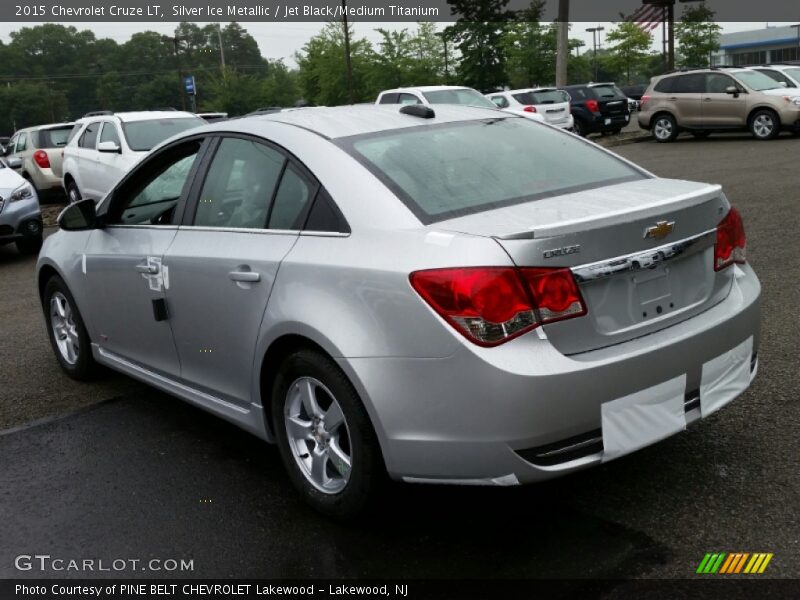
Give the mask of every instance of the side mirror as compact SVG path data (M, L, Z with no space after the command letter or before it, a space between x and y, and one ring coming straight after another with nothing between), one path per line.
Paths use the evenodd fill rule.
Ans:
M14 169L18 169L22 168L23 164L22 160L17 157L13 157L15 158L11 158L6 161L9 168Z
M98 221L95 203L92 199L84 199L67 206L59 215L57 221L60 228L66 231L77 231L94 229L98 227Z
M739 89L735 86L728 86L725 91L726 93L735 96L733 97L738 97L740 92L739 93Z
M99 152L110 153L121 153L121 149L118 144L112 141L107 141L98 143L97 149Z
M781 87L786 88L788 87L788 84L784 81L780 81L779 84Z

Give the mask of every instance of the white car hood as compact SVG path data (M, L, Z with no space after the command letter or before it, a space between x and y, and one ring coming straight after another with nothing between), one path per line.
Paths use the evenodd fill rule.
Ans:
M12 192L25 183L25 179L13 170L7 167L0 169L0 196L7 198Z
M792 98L800 96L800 92L795 88L784 88L780 87L782 88L778 88L767 90L761 92L768 95L777 96L786 96Z

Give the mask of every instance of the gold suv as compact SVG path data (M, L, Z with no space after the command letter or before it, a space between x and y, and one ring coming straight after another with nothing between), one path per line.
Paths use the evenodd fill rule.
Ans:
M681 131L687 131L696 137L705 137L714 132L749 130L757 140L773 139L784 129L800 134L800 90L791 90L763 73L751 69L714 67L714 68L673 72L653 78L642 100L638 118L640 127L650 131L657 142L672 142Z

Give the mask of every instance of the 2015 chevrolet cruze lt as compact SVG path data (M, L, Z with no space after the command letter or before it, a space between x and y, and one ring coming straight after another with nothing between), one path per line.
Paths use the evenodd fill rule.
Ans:
M487 109L443 105L434 107L367 106L309 109L246 118L200 127L165 142L132 170L98 206L87 200L68 207L60 217L61 230L47 239L38 263L38 282L52 346L63 369L74 378L87 378L98 363L126 373L216 414L276 444L293 482L317 509L344 517L364 508L385 476L411 482L510 485L540 480L611 460L671 435L720 408L746 389L755 373L760 321L758 279L745 259L745 236L740 216L716 185L661 179L579 137L516 116Z

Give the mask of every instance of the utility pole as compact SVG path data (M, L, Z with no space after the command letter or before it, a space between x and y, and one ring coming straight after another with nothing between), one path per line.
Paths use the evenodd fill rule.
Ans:
M795 60L800 61L800 24L795 24L791 26L797 30L797 50Z
M218 39L220 51L220 56L221 70L224 77L226 67L225 60L224 48L222 35L221 24L217 22L217 29Z
M445 84L449 84L449 71L448 48L447 34L444 29L443 31L436 34L441 38L443 43L444 59L445 80Z
M674 0L667 3L668 36L668 43L669 45L667 71L674 70L675 66L674 22Z
M557 31L556 81L556 86L561 87L567 85L568 77L567 69L569 58L569 41L568 37L569 27L569 0L559 0L558 10Z
M592 28L587 28L586 31L592 33L593 37L593 53L594 73L594 77L595 83L598 79L598 69L597 56L598 42L597 38L599 34L599 32L604 31L604 27L599 26Z
M354 104L354 94L352 76L352 69L350 45L348 20L347 19L347 11L346 0L341 0L343 21L346 62L348 95L350 105Z
M172 42L178 77L179 88L179 92L181 100L182 109L186 111L186 100L184 92L184 84L179 52L179 43L182 39L177 35L172 37L164 35L162 38L165 42L170 41Z

